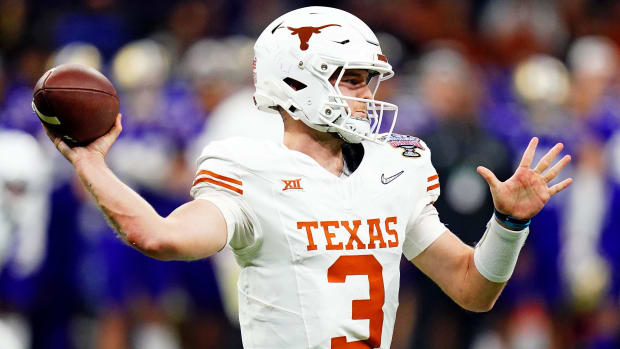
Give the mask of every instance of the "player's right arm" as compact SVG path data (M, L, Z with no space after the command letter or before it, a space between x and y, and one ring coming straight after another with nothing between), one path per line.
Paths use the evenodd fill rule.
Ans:
M207 257L222 249L227 241L227 229L226 222L220 210L208 200L193 200L179 207L166 217L161 217L146 200L125 184L107 167L104 159L110 147L118 137L122 129L120 113L112 129L105 135L84 147L70 147L59 138L48 131L48 135L58 149L73 165L81 181L98 205L114 229L123 240L146 255L163 260L189 260Z

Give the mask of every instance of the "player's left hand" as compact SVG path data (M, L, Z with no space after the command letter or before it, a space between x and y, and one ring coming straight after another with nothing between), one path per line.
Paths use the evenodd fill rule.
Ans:
M530 168L538 142L538 138L534 137L530 142L515 173L509 179L504 182L499 181L489 169L479 166L477 171L486 181L489 185L495 207L500 212L521 219L529 219L538 213L552 196L567 188L572 182L572 178L565 179L559 183L549 187L548 185L571 160L571 155L566 155L547 171L546 171L563 148L563 143L557 143L538 163L534 169Z

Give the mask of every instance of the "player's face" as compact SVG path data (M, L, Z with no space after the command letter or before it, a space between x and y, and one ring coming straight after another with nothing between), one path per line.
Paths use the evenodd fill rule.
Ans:
M369 99L372 99L372 90L371 88L372 82L377 79L366 70L360 69L351 69L345 71L338 85L340 92L345 96ZM346 100L351 110L352 116L363 117L367 117L367 103L359 101ZM340 73L338 70L330 79L331 84L335 84Z

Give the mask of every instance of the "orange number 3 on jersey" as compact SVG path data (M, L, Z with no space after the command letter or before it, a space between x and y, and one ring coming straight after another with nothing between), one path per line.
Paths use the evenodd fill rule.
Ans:
M336 261L328 270L328 282L341 283L345 283L347 275L367 275L369 283L369 299L357 300L352 301L352 320L369 319L369 339L351 342L347 342L345 336L331 338L331 349L361 349L376 348L381 345L382 328L384 315L382 308L385 300L384 284L382 274L383 269L381 265L373 255L353 255L351 256L341 256Z

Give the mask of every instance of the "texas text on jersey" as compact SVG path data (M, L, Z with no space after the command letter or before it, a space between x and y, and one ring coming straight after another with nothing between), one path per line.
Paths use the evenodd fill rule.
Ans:
M355 148L364 152L361 162L355 171L348 176L337 176L327 171L308 156L275 142L238 138L212 143L205 148L199 160L199 170L191 192L194 197L211 201L223 212L228 228L228 241L243 268L238 285L240 298L240 320L244 345L248 348L339 348L349 342L360 341L372 348L389 348L398 302L400 253L410 260L431 244L446 228L441 224L434 223L430 226L425 216L437 214L431 204L439 195L439 181L430 160L430 151L422 141L413 137L394 135L383 145L365 141Z

